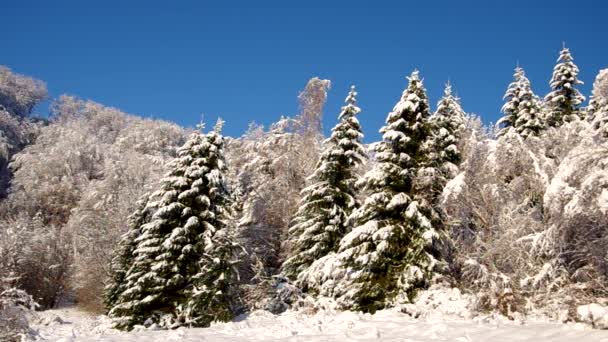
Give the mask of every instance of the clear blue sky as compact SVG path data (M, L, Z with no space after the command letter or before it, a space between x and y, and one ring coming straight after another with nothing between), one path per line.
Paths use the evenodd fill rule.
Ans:
M325 114L324 125L327 131L333 126L350 84L356 84L359 91L359 103L363 110L360 117L368 142L377 139L379 129L406 85L405 76L415 68L420 69L433 106L441 95L445 80L451 80L467 111L477 113L488 123L497 120L504 92L510 80L517 61L526 69L536 93L545 95L552 70L563 40L570 48L581 71L580 77L586 84L581 88L587 97L598 69L608 67L608 0L504 1L267 1L55 1L1 0L0 5L0 63L14 70L46 81L52 97L66 93L120 108L127 112L171 120L192 127L204 111L207 121L214 121L219 114L227 121L225 130L228 135L240 135L252 120L267 125L283 114L290 115L297 112L297 93L313 75L330 79L333 84Z

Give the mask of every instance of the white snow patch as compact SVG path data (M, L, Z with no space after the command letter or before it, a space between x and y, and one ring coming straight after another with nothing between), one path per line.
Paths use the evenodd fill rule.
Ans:
M466 173L462 172L448 182L444 188L441 196L443 204L450 200L458 197L463 190L463 189L466 184L465 174Z
M597 328L604 329L608 329L608 307L595 303L579 306L577 308L577 318L581 321L592 325Z
M604 214L606 214L608 211L608 189L603 189L601 192L600 196L599 196L597 201L598 201L599 210Z
M271 341L308 341L312 342L331 341L404 341L410 342L437 341L490 341L494 342L531 341L539 342L546 341L560 342L573 341L608 341L608 331L596 330L577 324L563 324L543 322L522 323L505 320L475 320L459 317L459 312L466 312L466 297L455 290L439 292L435 291L422 296L417 302L425 301L439 307L431 313L415 318L396 309L380 311L373 315L351 312L337 312L321 310L315 313L300 311L288 311L278 316L264 311L256 311L233 322L213 324L210 328L163 330L140 329L129 332L120 332L110 328L108 319L104 316L92 316L74 308L47 311L37 314L41 316L58 315L62 320L48 325L32 323L39 335L33 340L56 341L114 341L118 342L139 341L209 341L222 342Z

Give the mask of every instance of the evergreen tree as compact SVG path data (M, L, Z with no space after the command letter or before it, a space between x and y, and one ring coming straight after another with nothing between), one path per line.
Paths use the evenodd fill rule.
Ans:
M522 137L526 138L532 136L538 136L544 128L544 124L542 121L542 102L538 96L533 93L529 80L524 75L522 82L522 88L520 108L520 113L515 125L516 130Z
M210 169L205 178L207 182L208 194L210 204L207 212L202 217L202 224L206 230L200 235L202 239L200 243L201 252L198 264L198 271L192 278L193 287L189 295L189 299L185 307L185 319L189 326L208 326L211 321L227 321L233 318L236 309L238 292L235 285L238 280L237 265L243 249L236 242L235 231L227 225L233 221L231 215L233 204L224 180L224 176L226 169L223 153L224 145L224 138L220 133L224 122L220 118L214 130L208 133L206 137L210 146L209 161Z
M290 255L283 265L283 273L290 279L297 280L300 273L310 266L314 261L328 254L337 250L340 240L347 232L346 220L351 213L358 205L356 198L355 183L355 168L365 162L365 150L361 142L363 136L360 125L356 117L360 110L356 104L356 93L353 85L346 99L346 103L339 116L340 122L333 128L331 137L324 142L325 148L321 155L314 172L309 178L310 185L301 191L303 196L292 226L289 231L289 241L291 245Z
M414 186L414 199L427 207L432 207L429 218L436 229L443 225L439 200L444 187L448 181L457 175L462 156L458 146L461 136L464 131L467 118L460 104L460 100L452 94L452 86L448 83L445 88L444 95L438 103L437 110L429 119L430 133L422 148L426 150L425 157L420 163Z
M508 101L502 106L501 110L504 115L497 123L499 130L497 134L497 138L503 136L512 129L513 129L518 119L519 114L520 94L522 91L522 83L521 81L524 76L524 71L521 67L517 66L513 76L514 80L509 85L503 99Z
M118 246L114 251L112 260L110 265L111 269L110 276L104 288L104 305L108 311L116 304L121 293L126 290L126 275L133 262L133 253L136 247L136 239L140 236L141 232L140 228L149 218L149 209L146 213L146 205L148 195L144 195L137 203L137 207L133 214L128 219L128 226L127 231L123 235Z
M435 261L434 257L427 251L436 235L427 216L431 209L422 207L413 198L413 184L419 167L425 160L425 150L422 145L428 139L430 132L428 120L430 114L426 92L416 70L409 78L409 85L392 111L388 115L385 126L381 130L384 139L374 146L377 162L371 170L365 174L360 183L369 194L361 207L354 211L349 219L355 228L341 240L337 258L339 266L345 270L338 279L334 294L344 308L372 312L385 307L394 301L409 300L417 288L424 285L431 276Z
M462 159L462 155L457 146L465 127L467 119L466 114L462 108L460 103L460 99L452 94L452 86L448 83L445 88L444 95L438 103L437 110L431 118L431 126L433 130L433 145L437 153L438 162L436 166L442 169L446 175L450 178L456 175L455 172Z
M129 329L134 325L152 321L167 329L183 325L196 326L207 326L214 320L226 320L232 317L232 304L228 284L233 278L233 258L236 246L231 240L231 235L226 225L229 214L229 195L224 183L223 137L219 134L219 125L217 130L204 135L198 132L193 133L187 142L178 151L178 156L170 164L170 171L161 182L161 189L153 194L146 207L156 209L149 222L140 226L141 234L134 240L136 245L133 252L134 259L125 277L126 282L125 289L118 297L108 315L115 318L116 328ZM214 298L209 299L209 293L214 294Z
M576 87L576 86L584 83L578 79L579 69L574 63L571 55L569 49L564 47L561 51L558 59L558 63L554 68L553 75L550 82L551 92L545 97L546 109L546 121L549 126L554 127L559 127L562 123L580 119L584 113L579 106L584 102L585 98Z
M541 120L541 103L539 98L533 93L529 79L525 75L524 70L519 66L515 68L514 80L509 86L504 96L507 101L502 108L504 115L499 121L498 124L501 128L497 135L500 137L506 134L509 130L513 129L524 138L530 136L537 136L543 127Z

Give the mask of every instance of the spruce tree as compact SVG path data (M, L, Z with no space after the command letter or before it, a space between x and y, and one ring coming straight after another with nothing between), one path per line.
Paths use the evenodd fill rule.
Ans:
M385 307L393 302L409 300L417 288L424 285L431 276L436 259L427 251L436 235L427 216L431 208L423 208L413 198L413 183L426 152L422 145L428 139L430 132L428 120L430 113L426 92L416 70L409 78L409 85L392 111L388 115L385 126L381 130L383 140L374 146L377 163L359 182L368 195L362 206L353 212L349 219L355 228L342 239L336 259L339 267L346 269L337 280L334 294L344 308L372 312Z
M504 115L497 124L501 127L497 135L499 137L503 136L510 130L514 130L523 137L536 136L539 134L543 127L541 122L542 110L540 99L533 93L529 79L525 75L524 70L519 66L515 68L514 80L509 86L504 96L507 101L502 107L502 111Z
M224 183L223 139L218 130L204 135L196 131L178 151L178 156L169 165L170 171L161 182L161 189L153 194L146 207L156 209L149 222L142 225L140 234L135 240L134 259L125 277L125 290L119 295L108 315L115 318L115 327L129 330L133 325L151 322L166 328L174 328L182 325L193 326L207 326L214 320L226 320L232 317L231 292L228 285L234 278L233 268L235 247L226 224L229 217L229 195ZM210 301L208 293L215 295Z
M235 232L229 225L232 220L232 210L233 204L224 179L226 168L223 154L224 144L224 139L221 133L223 122L220 118L213 131L209 132L206 137L210 147L208 162L210 169L205 177L208 189L209 207L201 222L204 230L200 235L200 260L198 260L198 271L192 278L193 286L189 294L189 299L185 307L185 319L189 326L208 326L211 321L227 321L233 318L236 305L238 305L236 283L238 281L237 266L240 260L238 258L243 250L236 242Z
M519 115L519 107L521 88L522 87L521 80L524 74L523 69L518 66L515 70L513 77L514 80L509 85L503 99L508 101L502 106L501 110L504 114L497 123L499 130L496 137L501 137L511 130L514 127Z
M460 100L452 94L452 86L448 83L445 88L444 95L438 103L437 110L430 118L429 122L430 132L428 139L424 142L422 147L425 151L424 156L419 162L419 167L414 186L414 199L427 207L432 207L429 218L436 229L443 226L441 211L439 200L444 187L448 181L457 175L462 156L458 148L458 144L464 131L467 118L460 104Z
M141 234L141 227L149 218L149 210L146 212L146 207L148 195L144 195L137 203L137 207L133 214L129 216L127 230L123 235L117 247L114 251L110 267L110 276L104 288L104 305L108 311L116 304L121 293L126 290L126 274L131 267L133 262L133 253L136 247L136 240Z
M438 103L436 112L431 118L431 127L433 130L433 146L437 154L437 167L441 168L448 177L454 177L458 166L462 160L462 156L457 146L460 139L464 131L467 119L466 114L462 108L460 103L460 99L452 94L452 86L448 83L445 88L444 95Z
M564 47L561 51L558 59L558 63L554 68L553 75L550 82L551 92L545 97L546 111L546 122L548 126L555 127L561 126L564 122L568 122L579 119L585 114L579 106L584 102L585 98L576 87L576 86L584 83L578 79L579 69L574 63L571 55L569 49Z
M360 110L356 104L356 92L353 85L346 99L346 104L339 115L339 123L333 128L331 137L324 142L324 150L321 155L314 172L308 179L310 185L302 190L303 197L290 229L288 238L291 249L288 259L284 263L282 267L283 274L293 280L298 280L298 276L316 260L328 254L337 250L340 240L347 232L347 218L358 205L356 198L355 182L356 178L355 168L365 162L365 150L361 142L363 136L360 125L356 117Z
M515 123L516 132L525 138L532 136L538 136L544 128L544 124L542 118L542 102L538 96L534 94L531 88L530 82L526 76L524 75L522 79L522 91L520 95L519 115Z

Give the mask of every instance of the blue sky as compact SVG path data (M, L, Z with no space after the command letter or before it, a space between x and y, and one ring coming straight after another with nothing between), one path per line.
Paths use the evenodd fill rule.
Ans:
M466 110L480 115L486 123L498 120L503 95L518 61L524 67L536 92L543 96L547 91L552 69L563 41L570 47L585 83L581 88L586 96L599 69L608 68L608 1L519 1L306 1L48 1L0 1L2 33L0 40L0 62L17 72L45 80L53 97L66 93L120 108L126 112L171 120L192 127L204 112L207 121L214 121L218 114L226 120L225 133L233 136L240 135L252 120L267 125L281 116L297 113L297 94L309 78L317 76L333 81L324 121L325 130L332 128L350 83L358 86L362 122L367 141L379 139L378 131L406 85L405 77L415 68L420 69L433 106L441 95L445 81L450 79Z

